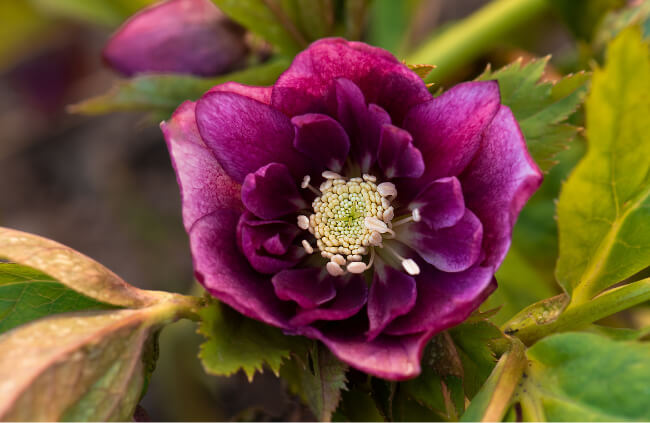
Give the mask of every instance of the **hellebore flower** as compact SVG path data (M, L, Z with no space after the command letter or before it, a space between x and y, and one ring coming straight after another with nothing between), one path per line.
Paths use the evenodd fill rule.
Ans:
M524 139L510 110L501 104L497 81L461 83L434 99L420 78L386 51L362 43L323 38L298 55L273 87L252 87L230 82L215 87L196 102L183 103L163 127L182 195L184 225L189 234L196 277L211 294L246 315L296 334L322 340L340 359L361 370L387 379L404 379L419 375L421 353L426 342L435 334L465 320L497 286L493 275L509 249L512 227L521 208L541 182L541 174L527 151Z
M240 62L248 51L244 41L244 29L230 20L209 0L167 0L156 4L137 13L124 23L111 38L103 52L105 61L112 67L126 76L146 72L169 72L193 74L199 76L211 76L224 73Z

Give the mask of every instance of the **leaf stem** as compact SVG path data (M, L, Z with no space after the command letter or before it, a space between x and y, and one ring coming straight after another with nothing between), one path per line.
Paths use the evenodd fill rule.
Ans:
M547 0L494 0L467 18L449 28L423 44L414 52L406 58L406 62L412 64L431 63L437 66L426 78L426 82L438 81L452 74L457 68L466 64L476 58L500 38L532 17L546 10L548 6Z
M605 292L588 302L569 306L560 314L548 312L551 300L558 302L564 301L564 306L569 301L566 295L555 297L534 304L523 310L503 325L504 332L517 337L525 344L529 346L538 340L554 333L568 331L582 328L596 321L615 313L644 302L650 300L650 277Z

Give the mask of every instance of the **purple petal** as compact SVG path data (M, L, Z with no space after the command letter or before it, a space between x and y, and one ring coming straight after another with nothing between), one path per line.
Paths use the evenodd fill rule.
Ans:
M403 272L395 269L391 267L376 263L375 268L375 273L368 300L368 307L369 329L367 336L370 342L377 337L386 326L396 318L409 312L415 304L417 293L415 279Z
M366 304L368 292L367 286L364 279L358 275L352 275L346 278L337 276L336 281L338 285L336 295L332 303L320 308L300 309L291 320L290 324L295 327L299 327L306 326L318 320L344 320L356 314Z
M291 122L285 115L269 106L248 97L228 92L209 92L198 101L196 108L196 119L200 133L206 145L211 148L224 170L235 180L241 183L247 174L255 171L268 163L274 162L286 164L295 180L299 180L308 173L307 159L294 150L292 145L294 132Z
M416 277L417 287L417 298L415 306L407 315L398 318L385 329L384 333L395 335L402 335L425 331L439 332L462 322L483 302L496 287L496 282L493 277L493 269L489 267L482 267L476 266L462 272L450 273L442 272L429 265L423 263L420 267L422 273Z
M296 116L291 120L295 128L295 136L293 144L296 149L307 156L314 161L320 164L323 170L331 170L337 173L342 169L350 149L350 141L347 134L341 125L337 121L326 115L320 114L306 114L304 115Z
M391 179L397 177L418 178L424 173L425 167L421 152L413 145L411 135L406 131L393 125L383 125L381 131L378 157L378 161L386 177Z
M195 103L189 101L180 105L168 121L161 123L161 128L168 146L180 189L183 207L183 222L187 232L197 220L219 208L230 208L241 211L242 207L240 197L240 185L230 178L216 160L210 149L205 146L199 134L195 117Z
M281 220L257 220L251 213L245 212L241 217L237 226L237 230L240 248L253 268L261 273L273 274L296 265L305 256L305 250L292 243L301 230L294 224L290 224Z
M271 163L252 173L248 174L244 180L242 187L241 195L242 201L246 208L257 216L263 219L274 219L297 211L309 205L302 199L295 183L285 165L277 163Z
M497 268L503 260L510 245L512 230L520 210L542 182L542 174L528 153L524 138L516 121L509 108L503 105L484 134L480 149L475 159L461 177L467 207L471 208L484 223L484 246L488 255L486 263Z
M308 309L317 307L336 297L335 280L320 268L311 267L311 268L284 270L274 276L272 280L276 295L282 300L288 301L291 300L296 302L301 308Z
M229 92L234 93L251 98L265 104L270 104L271 99L272 87L252 86L230 81L225 83L215 86L208 91L208 93L213 92Z
M413 378L420 374L421 369L420 362L423 350L432 334L427 332L396 337L392 336L381 335L369 342L364 335L351 332L345 327L330 331L323 331L307 326L303 331L304 335L321 340L342 361L359 370L381 378L398 381Z
M198 220L189 231L191 247L196 278L211 294L249 317L260 320L272 325L287 328L287 321L292 309L290 305L278 299L268 278L254 271L238 249L235 230L239 216L235 211L220 209Z
M499 87L495 80L485 82L468 82L457 85L432 101L413 107L406 116L403 127L412 135L415 145L421 152L427 167L421 179L424 183L447 176L456 176L469 164L479 147L482 133L492 120L500 104Z
M103 53L106 61L115 69L127 76L144 72L163 72L186 73L203 76L210 76L224 73L242 60L247 50L244 40L244 31L239 26L232 24L210 0L171 0L161 2L134 15L112 36Z
M422 222L404 225L404 230L398 231L398 239L413 249L426 261L444 272L459 272L467 269L477 262L481 254L481 247L483 230L481 222L472 212L466 209L462 218L453 226L437 230L432 229Z
M290 116L308 113L325 113L332 110L331 102L333 90L333 81L339 78L345 78L355 83L364 94L367 103L375 103L387 110L396 124L401 124L403 117L410 108L417 104L430 100L431 96L422 80L387 51L358 42L349 42L340 38L329 38L316 41L295 57L289 69L282 74L274 86L272 98L272 104Z
M463 194L461 185L459 181L456 177L448 177L436 180L431 183L423 190L418 195L409 205L409 210L419 209L422 223L426 224L430 228L436 230L453 226L462 218L465 212L465 207Z

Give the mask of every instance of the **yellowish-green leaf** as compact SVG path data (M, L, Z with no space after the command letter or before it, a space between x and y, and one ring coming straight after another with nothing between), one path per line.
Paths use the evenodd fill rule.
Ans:
M170 296L168 301L135 310L117 310L62 314L38 320L15 329L0 336L0 421L56 421L60 420L111 421L121 421L130 420L152 366L147 353L153 341L152 336L161 326L178 318L182 311L176 298Z
M85 296L107 304L125 307L139 308L156 303L170 294L159 292L141 290L130 285L102 265L86 256L70 248L51 240L23 232L0 227L0 257L35 269L48 275L65 286Z
M43 273L28 267L13 263L6 263L0 262L0 334L22 324L50 315L67 312L112 309L116 307L92 299L76 292Z
M586 103L588 151L563 187L558 204L559 242L560 255L556 270L556 277L565 290L574 296L572 301L577 304L588 300L604 289L633 275L650 264L650 181L650 111L650 56L647 43L643 42L639 28L631 28L621 33L610 45L605 68L594 71L591 92Z

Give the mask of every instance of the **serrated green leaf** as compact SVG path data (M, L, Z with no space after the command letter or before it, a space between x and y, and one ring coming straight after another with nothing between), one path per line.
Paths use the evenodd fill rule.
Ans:
M116 307L92 299L76 292L47 275L34 269L14 263L0 263L0 334L20 325L49 315L67 312L111 309Z
M281 52L291 57L306 46L306 41L295 27L295 23L287 16L287 12L278 1L264 0L212 0L218 7L232 19L277 47Z
M518 395L525 416L530 415L550 421L641 421L650 420L650 409L647 403L650 374L650 344L644 343L615 341L599 335L583 333L565 333L551 336L540 341L527 350L527 355L531 362L522 386L519 390Z
M407 64L408 68L418 75L418 76L424 80L435 67L436 66L424 64Z
M56 421L60 420L113 421L129 421L141 395L151 364L145 360L145 353L153 340L151 335L162 326L177 319L181 311L177 303L169 296L170 301L162 301L157 304L135 310L117 310L62 314L45 318L22 326L0 336L0 421Z
M609 47L607 66L594 72L591 92L586 102L587 130L589 145L587 153L563 186L558 205L559 243L560 254L556 270L556 278L566 291L572 294L574 302L584 302L606 288L636 273L650 264L650 247L647 223L650 219L650 160L650 126L650 60L647 43L642 42L639 28L630 28L619 35Z
M69 112L91 115L96 115L122 111L142 111L154 113L156 117L161 116L165 117L169 115L184 101L198 99L213 86L230 81L238 82L249 85L271 85L288 66L288 62L280 60L237 72L213 78L203 78L185 75L171 74L142 75L120 81L109 91L105 94L91 98L69 107Z
M474 323L466 323L455 327L449 330L450 335L454 342L463 366L463 385L468 398L473 398L486 381L496 364L496 357L490 345L496 342L505 341L505 337L499 328L486 320Z
M346 389L348 366L339 360L321 343L313 342L307 352L295 354L294 359L282 368L281 373L282 378L288 382L291 391L302 398L319 421L330 421L341 400L341 391Z
M387 421L378 408L370 393L362 391L358 389L350 389L352 390L342 392L342 398L339 407L333 416L333 421L371 422L382 422Z
M201 346L199 356L206 371L210 374L228 376L242 369L251 381L257 371L262 372L265 364L277 375L285 359L289 358L291 351L303 342L302 338L285 336L280 329L265 324L256 320L248 318L220 303L214 302L199 312L202 319L198 331L208 339Z
M586 93L589 75L584 73L569 75L555 84L548 82L540 82L549 57L534 60L521 67L520 60L494 72L488 68L477 80L498 80L502 103L510 107L517 120L526 139L528 148L532 156L543 171L547 171L556 164L554 158L557 153L567 148L568 144L578 132L579 128L564 123L582 102Z

